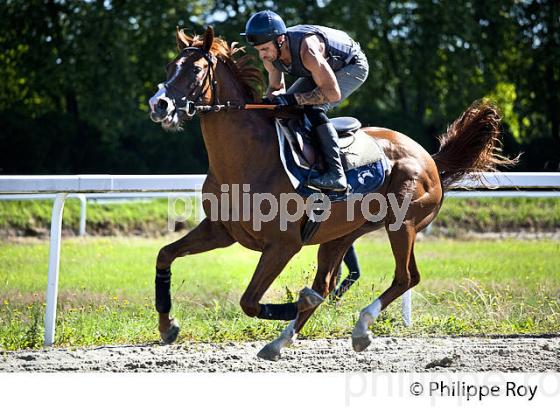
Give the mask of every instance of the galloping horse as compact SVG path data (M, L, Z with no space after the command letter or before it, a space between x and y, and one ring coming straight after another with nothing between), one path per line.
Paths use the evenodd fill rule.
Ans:
M164 343L172 343L177 338L179 327L175 319L170 318L171 300L170 293L171 265L176 258L228 246L236 242L262 254L251 280L240 301L241 308L248 316L269 319L292 320L280 336L261 350L257 356L270 360L278 360L281 349L291 343L320 303L334 288L338 269L345 252L355 240L366 233L385 227L396 263L393 282L378 298L362 310L352 334L353 350L362 351L371 343L368 327L391 302L419 283L420 277L414 254L415 236L435 219L442 204L444 191L469 172L495 170L498 165L512 165L514 161L500 155L500 115L489 102L475 102L451 125L440 139L440 150L432 157L414 140L396 131L374 127L362 128L382 149L390 165L390 173L376 192L386 197L392 194L402 203L408 195L411 201L399 229L388 229L396 220L395 212L389 208L383 221L372 222L362 215L359 202L353 203L355 218L347 219L347 202L332 203L330 215L321 225L309 244L319 244L317 272L311 290L301 292L298 302L282 304L259 304L262 297L290 260L304 245L301 235L304 217L287 224L287 229L280 229L278 216L262 224L261 230L253 225L254 211L247 220L214 220L207 217L194 229L180 239L162 248L157 256L156 271L156 308L159 313L159 332ZM150 100L151 118L168 130L180 130L181 123L195 115L195 105L217 107L199 115L205 145L208 153L209 167L202 190L203 194L212 194L229 213L242 214L246 205L239 202L233 210L233 200L223 201L224 195L232 195L231 190L224 192L221 186L250 186L249 194L266 192L278 199L282 193L295 193L279 157L279 148L274 120L262 110L218 110L225 101L240 105L260 100L255 83L262 79L259 70L250 64L250 57L246 55L237 60L235 56L239 49L214 36L214 31L210 26L203 36L188 37L183 30L177 30L176 37L179 54L167 67L167 80ZM368 206L372 216L381 210L378 201L371 201ZM209 201L203 204L207 216L211 213ZM264 202L261 206L263 214L271 209ZM288 202L288 212L294 214L293 204Z

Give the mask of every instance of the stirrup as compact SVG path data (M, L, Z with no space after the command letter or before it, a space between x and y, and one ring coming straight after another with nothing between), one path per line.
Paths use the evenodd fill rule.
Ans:
M317 190L321 192L348 192L349 189L347 184L344 188L332 188L322 187L315 185L311 183L308 183L305 185L312 189Z

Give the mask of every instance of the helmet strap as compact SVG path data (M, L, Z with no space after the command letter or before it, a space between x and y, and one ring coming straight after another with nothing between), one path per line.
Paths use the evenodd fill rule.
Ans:
M281 48L285 42L286 41L284 38L284 41L280 42L277 37L274 42L275 45L278 52L277 59L275 60L279 60L281 56Z

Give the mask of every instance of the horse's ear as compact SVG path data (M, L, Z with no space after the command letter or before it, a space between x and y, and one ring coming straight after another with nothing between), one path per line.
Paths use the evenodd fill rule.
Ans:
M204 35L204 40L202 48L204 51L209 52L212 46L214 39L214 30L212 26L208 26Z
M177 25L176 30L176 40L178 52L184 49L185 48L190 46L187 36L181 31Z

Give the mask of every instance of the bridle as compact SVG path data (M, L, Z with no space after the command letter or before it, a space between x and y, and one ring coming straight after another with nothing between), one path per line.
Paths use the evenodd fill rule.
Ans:
M215 67L219 59L209 52L197 47L187 47L180 51L182 55L185 51L192 51L205 58L208 63L208 68L205 77L195 86L200 89L194 100L189 100L187 95L181 90L172 84L173 78L163 83L158 84L159 89L165 88L170 91L170 99L175 106L177 111L181 111L189 118L194 117L197 113L201 113L225 111L236 110L259 109L274 110L278 106L263 104L256 104L234 103L227 101L223 104L220 103L219 97L217 91L217 82L215 79ZM211 87L212 99L209 105L201 105L204 96ZM179 99L180 103L178 103L177 98Z
M187 95L181 90L172 84L173 78L165 82L158 85L159 89L164 88L171 92L170 95L171 99L179 111L184 112L190 119L200 111L199 108L203 97L211 87L212 91L212 100L209 106L219 105L219 98L217 94L217 82L215 79L214 67L217 62L217 58L209 52L197 47L186 47L180 52L183 54L188 51L192 51L203 57L208 63L208 67L205 77L195 86L199 88L198 94L191 100L189 100ZM180 100L181 104L178 103L177 98Z

